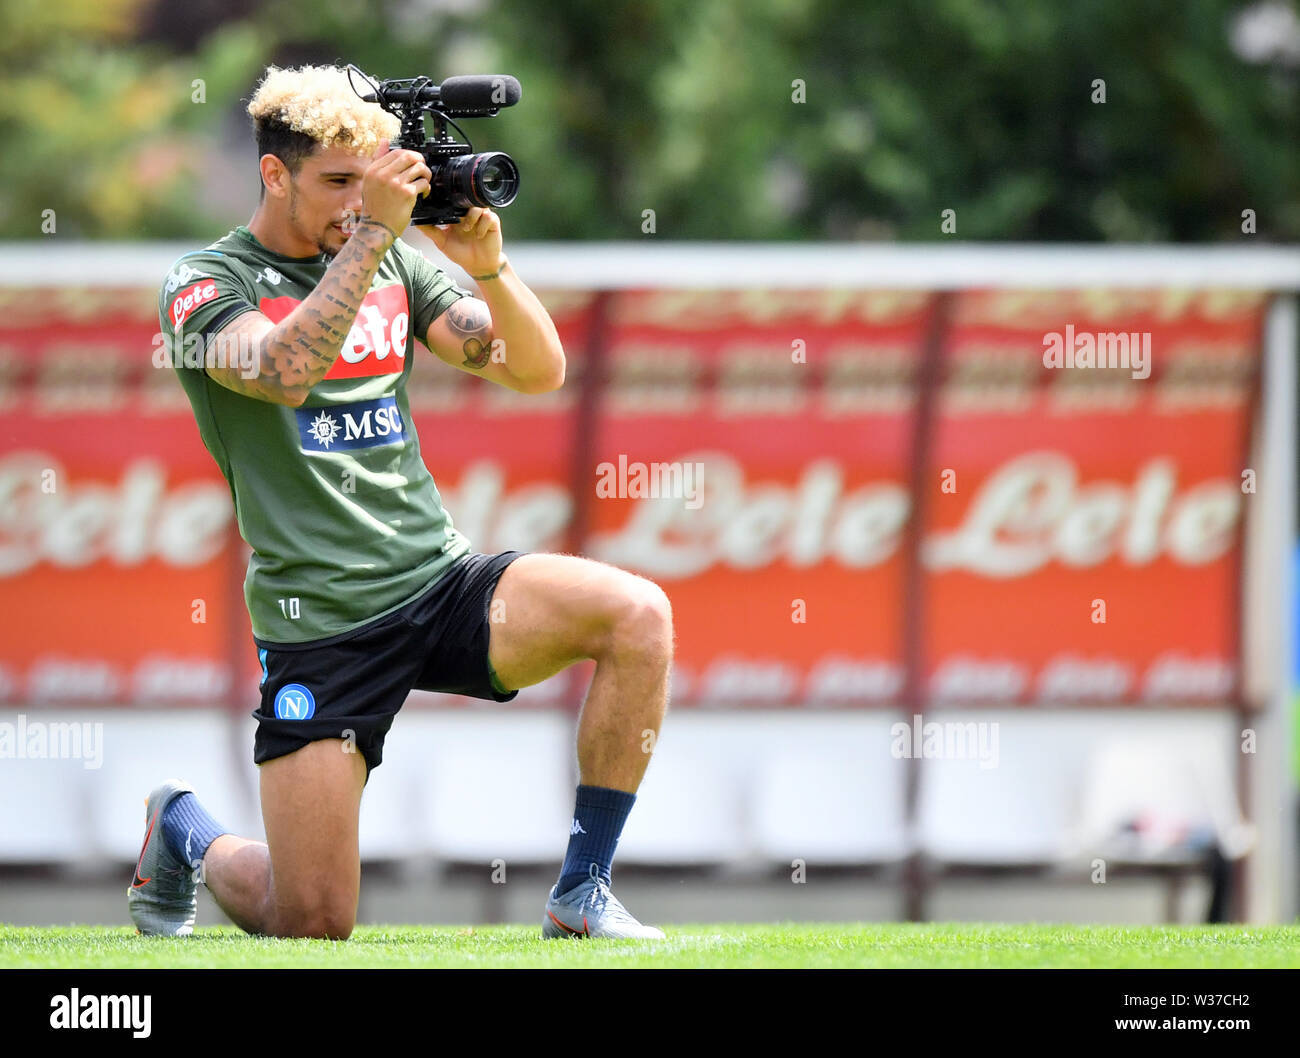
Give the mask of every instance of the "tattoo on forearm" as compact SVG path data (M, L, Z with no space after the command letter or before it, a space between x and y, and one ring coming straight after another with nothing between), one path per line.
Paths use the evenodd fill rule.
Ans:
M482 302L472 298L462 298L447 309L448 324L452 332L463 339L462 349L466 357L463 366L482 368L489 362L491 351L492 319L488 307Z
M296 312L265 335L262 346L258 376L250 388L265 396L281 397L289 393L303 394L323 379L336 360L381 260L391 245L390 229L376 221L371 224L360 225L330 265L321 281Z
M363 226L375 226L390 234L395 241L398 237L398 233L382 222L368 215L362 215L358 222L358 227Z

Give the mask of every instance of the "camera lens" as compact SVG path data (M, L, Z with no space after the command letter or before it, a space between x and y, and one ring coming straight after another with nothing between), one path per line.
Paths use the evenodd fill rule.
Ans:
M503 151L458 156L447 161L447 185L453 196L464 201L457 204L487 207L499 207L507 205L516 197L519 185L519 172L513 160Z
M478 174L478 181L485 198L496 199L503 193L508 185L508 175L503 167L496 160L483 165Z

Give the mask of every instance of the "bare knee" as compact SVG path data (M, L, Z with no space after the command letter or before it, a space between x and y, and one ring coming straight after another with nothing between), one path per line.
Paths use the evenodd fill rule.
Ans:
M671 603L663 590L651 581L632 575L618 594L612 625L611 647L615 653L637 653L665 659L672 657L673 629Z
M274 936L289 938L305 938L339 940L347 940L353 931L355 924L355 910L348 908L341 903L314 903L279 909Z

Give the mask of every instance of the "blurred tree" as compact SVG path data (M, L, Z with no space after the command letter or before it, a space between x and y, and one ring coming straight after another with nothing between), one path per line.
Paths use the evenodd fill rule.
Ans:
M60 225L87 236L207 236L247 214L212 216L195 197L193 176L215 152L232 150L235 123L263 65L351 60L376 77L508 71L524 84L521 104L493 119L466 123L476 149L507 149L522 167L522 195L503 215L510 239L642 239L645 210L654 210L655 237L674 239L863 239L1240 240L1243 209L1255 210L1259 239L1300 239L1300 122L1294 0L1096 0L1086 5L1044 4L1039 0L906 0L874 6L851 0L647 0L631 5L569 0L339 0L323 6L307 0L198 0L182 5L124 0L67 0L59 6L8 0L10 35L0 46L9 85L0 95L0 121L9 138L0 169L0 236L36 237L41 207L59 208ZM1233 51L1242 18L1267 8L1263 36L1295 36L1246 60ZM206 105L190 102L194 77L206 82ZM944 210L954 210L955 235L940 229Z
M519 77L524 91L519 105L498 115L492 138L517 159L521 168L521 197L509 208L511 229L553 239L643 239L643 210L653 209L656 235L667 239L708 233L711 226L697 205L691 232L672 203L656 197L657 176L672 159L665 154L673 149L672 115L662 96L662 84L688 42L696 3L684 0L628 5L589 0L566 0L544 7L521 0L498 0L483 25L494 49L494 69ZM689 86L710 92L711 71L696 71ZM715 185L702 191L710 215L716 211Z
M224 104L257 68L260 47L247 26L236 23L218 30L205 41L197 62L133 43L141 0L62 0L57 4L28 0L9 0L3 17L8 34L0 37L0 134L6 143L0 168L0 233L9 238L41 238L44 211L53 209L57 235L80 237L156 237L208 230L216 222L185 187L202 169L212 127Z
M852 0L751 0L747 3L656 4L659 21L585 0L553 0L544 13L524 0L498 0L492 24L506 69L527 71L526 91L540 85L544 115L557 117L518 140L524 173L545 165L543 186L530 186L517 216L552 220L552 235L637 237L641 209L655 208L661 236L703 238L940 239L943 210L954 210L957 238L1146 241L1240 239L1243 208L1257 211L1260 238L1300 238L1300 116L1295 68L1250 65L1234 54L1229 43L1234 19L1250 5L1230 0L1102 0L1086 5L1053 5L1034 0L920 0L872 6ZM587 43L595 26L606 47Z

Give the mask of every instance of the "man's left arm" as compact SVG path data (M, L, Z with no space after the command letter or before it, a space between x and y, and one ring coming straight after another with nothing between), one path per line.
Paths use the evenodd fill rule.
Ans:
M444 255L465 270L479 285L482 298L460 297L429 325L425 339L429 348L441 359L455 367L526 394L544 393L560 388L565 378L565 355L553 321L533 292L517 277L503 253L500 219L492 210L474 206L457 225L420 227Z

